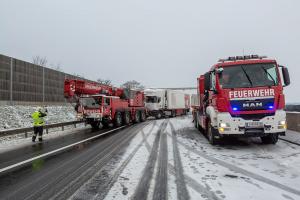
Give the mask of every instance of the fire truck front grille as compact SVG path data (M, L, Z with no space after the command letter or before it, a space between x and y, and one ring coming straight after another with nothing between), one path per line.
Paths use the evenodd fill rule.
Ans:
M273 116L276 114L274 113L266 113L262 114L240 114L230 115L233 117L239 117L245 120L260 120L265 117L269 116Z

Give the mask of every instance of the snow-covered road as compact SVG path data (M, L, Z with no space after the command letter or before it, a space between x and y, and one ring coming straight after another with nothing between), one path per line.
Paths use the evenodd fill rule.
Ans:
M300 199L300 147L280 140L276 145L262 145L259 139L228 140L219 146L211 146L203 135L194 128L190 117L178 117L169 119L154 121L142 129L130 143L125 152L115 160L106 166L105 178L102 170L82 186L70 199L188 199L226 199L230 200L251 199L289 199Z

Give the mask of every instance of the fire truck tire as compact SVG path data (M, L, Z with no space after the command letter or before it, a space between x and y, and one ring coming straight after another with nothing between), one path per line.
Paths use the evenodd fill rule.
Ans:
M120 127L122 124L122 116L120 112L118 112L115 114L114 125L116 127Z
M93 129L98 130L100 127L100 122L96 121L92 122L91 121L91 125Z
M146 121L146 114L144 110L143 110L141 111L140 112L140 118L142 122Z
M262 143L265 144L276 144L278 141L278 134L276 133L274 134L270 134L266 136L261 137Z
M130 113L126 111L125 113L124 111L123 118L123 123L124 125L128 125L130 122Z
M219 144L218 143L218 139L216 138L217 134L217 130L211 126L210 120L208 123L207 129L206 133L207 131L207 136L210 144L213 145Z
M137 111L135 112L134 123L139 123L141 118L140 113L141 112Z

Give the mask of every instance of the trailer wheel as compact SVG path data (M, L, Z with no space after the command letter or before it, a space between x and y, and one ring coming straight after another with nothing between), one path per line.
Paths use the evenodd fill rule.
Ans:
M207 131L206 129L208 139L210 144L213 145L214 145L218 144L218 140L215 136L217 135L217 130L211 126L211 124L209 120L207 127Z
M98 130L100 127L100 122L98 121L94 121L90 123L92 124L91 125L94 130Z
M141 111L140 112L140 118L142 122L146 121L146 115L144 110L143 110Z
M124 111L123 118L123 123L124 125L128 125L130 122L130 113L126 111L125 113Z
M262 143L265 144L276 144L278 141L278 134L276 133L274 134L270 134L266 136L261 137Z
M114 125L116 127L120 127L122 124L122 116L120 112L118 112L115 114Z
M140 112L138 111L135 112L134 123L139 123L140 121Z

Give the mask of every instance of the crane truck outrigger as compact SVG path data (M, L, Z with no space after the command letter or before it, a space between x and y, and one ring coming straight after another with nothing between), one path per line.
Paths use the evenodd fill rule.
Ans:
M230 57L226 59L220 59L218 63L212 66L209 71L197 79L198 84L197 93L198 102L193 108L193 118L195 127L207 134L208 140L212 145L217 144L220 139L227 136L245 137L260 137L263 143L268 144L275 144L278 140L278 135L284 135L287 127L286 122L286 114L284 110L285 104L285 98L283 92L283 87L290 85L290 80L288 70L286 67L278 65L276 61L272 59L268 59L264 56L252 55L247 56L242 56Z
M130 90L125 88L118 88L98 83L88 81L84 80L70 79L66 79L64 83L64 96L69 100L76 103L75 109L77 113L77 118L84 121L88 124L90 124L93 128L97 129L101 126L106 127L113 123L115 127L119 127L123 125L127 125L132 122L137 123L146 120L146 110L144 104L144 93L141 91Z

